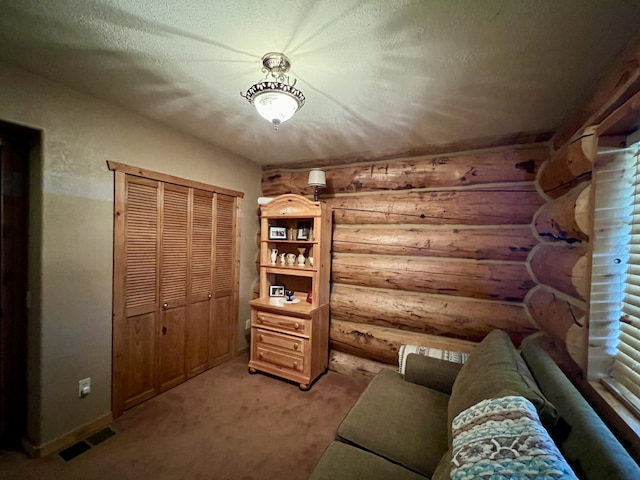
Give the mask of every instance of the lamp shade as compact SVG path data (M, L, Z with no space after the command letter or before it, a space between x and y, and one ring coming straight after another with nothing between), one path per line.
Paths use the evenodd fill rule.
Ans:
M256 95L253 99L253 103L259 115L276 125L283 123L292 117L298 109L300 105L296 98L286 93L280 91L266 90Z
M318 169L312 169L309 173L308 184L309 186L326 187L326 180L325 171Z

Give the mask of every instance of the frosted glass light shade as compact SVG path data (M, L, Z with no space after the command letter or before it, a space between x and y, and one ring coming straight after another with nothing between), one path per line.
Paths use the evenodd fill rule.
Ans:
M299 102L293 97L286 93L275 91L265 91L256 95L252 101L257 111L261 116L275 125L279 125L292 117L299 108Z
M312 169L309 173L308 184L309 186L326 187L326 176L324 171L319 169Z

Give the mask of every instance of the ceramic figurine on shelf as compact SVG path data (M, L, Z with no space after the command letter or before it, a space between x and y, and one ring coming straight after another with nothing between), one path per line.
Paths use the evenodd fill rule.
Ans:
M274 266L276 263L276 262L278 254L278 250L277 248L273 248L271 251L271 262Z
M305 259L306 261L304 254L306 249L304 248L298 248L299 254L297 258L298 264L298 266L304 266L305 264Z
M283 267L286 263L285 257L286 253L280 253L280 262Z
M286 253L286 259L287 265L294 265L296 260L296 255L292 253L288 253L287 255Z
M309 258L308 256L309 263L312 268L314 265L314 258L310 256Z

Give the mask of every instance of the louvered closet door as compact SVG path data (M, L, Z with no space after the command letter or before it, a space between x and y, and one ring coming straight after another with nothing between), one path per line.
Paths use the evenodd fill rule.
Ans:
M213 193L195 189L193 190L190 247L190 286L186 330L186 359L188 376L190 377L203 371L208 367L209 359L209 341L213 286Z
M121 345L123 354L121 360L120 376L113 381L120 382L117 389L121 394L124 408L128 408L149 398L157 393L156 382L156 357L158 290L158 253L159 249L158 226L158 200L159 182L127 176L125 185L124 256L124 318L118 326L118 338L122 338Z
M174 183L177 178L124 166L115 174L114 233L113 342L112 412L115 418L125 410L166 390L207 369L232 357L237 325L237 275L238 266L236 217L240 200L233 196L215 193L187 180L181 186ZM150 177L150 173L161 178Z
M159 339L159 358L158 363L159 387L161 391L171 388L185 380L185 326L187 306L188 252L189 188L165 183L162 205L160 276L161 325Z
M236 314L234 306L234 270L236 258L235 249L235 198L228 195L216 194L214 214L215 222L215 253L214 286L214 309L211 342L211 363L216 364L231 358L233 334L231 329L236 327L236 321L231 317Z

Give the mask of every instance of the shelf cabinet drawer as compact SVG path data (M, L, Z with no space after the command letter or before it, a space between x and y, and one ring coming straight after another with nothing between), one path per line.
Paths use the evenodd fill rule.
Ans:
M289 331L295 333L306 336L310 335L311 329L311 321L287 316L268 313L256 310L254 320L254 325L258 327L270 327L285 331Z
M306 339L290 335L276 333L260 329L256 329L256 341L259 347L269 348L267 346L274 346L297 353L304 354Z
M258 344L256 347L256 360L260 362L266 362L278 366L278 367L288 369L300 373L304 372L304 357L286 353L270 349L268 346Z

